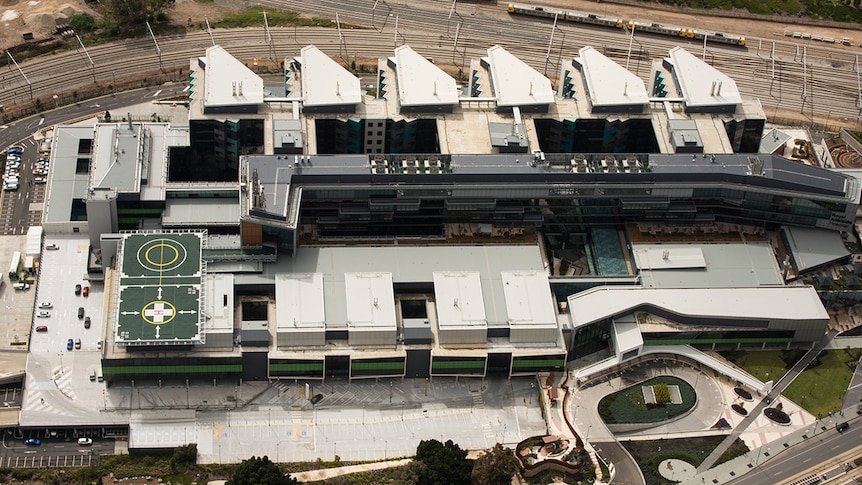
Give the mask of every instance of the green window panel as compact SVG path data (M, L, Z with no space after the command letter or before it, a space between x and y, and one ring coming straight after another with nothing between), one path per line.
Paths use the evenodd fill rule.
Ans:
M512 364L513 368L534 367L560 367L565 366L565 359L559 358L549 358L547 359L515 359Z
M351 370L395 370L402 371L404 368L404 361L394 362L379 362L371 361L373 362L353 361L351 364Z
M464 368L472 368L476 369L485 367L485 359L477 360L453 361L443 361L436 359L432 363L432 369L441 369Z
M270 363L270 371L309 372L323 372L323 362L315 362L313 363Z
M676 339L644 340L644 345L674 345L697 344L741 344L780 343L788 343L794 340L789 337L768 337L766 338L728 338L684 339Z

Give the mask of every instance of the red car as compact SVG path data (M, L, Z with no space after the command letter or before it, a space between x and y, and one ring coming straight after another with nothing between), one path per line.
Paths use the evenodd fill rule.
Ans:
M37 331L35 332L47 332L48 328L48 327L43 325L41 326L37 326L35 330Z
M82 293L84 297L87 297L89 293L89 286L84 286L82 290Z

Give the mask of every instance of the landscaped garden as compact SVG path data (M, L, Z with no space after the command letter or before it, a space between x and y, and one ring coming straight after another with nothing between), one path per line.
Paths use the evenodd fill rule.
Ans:
M776 382L787 373L788 370L805 354L804 350L793 349L795 350L755 351L720 351L719 354L723 357L763 382L771 380Z
M842 402L856 366L862 353L860 349L824 350L790 385L782 394L815 416L822 417L841 409Z
M699 466L703 461L727 436L717 436L695 437L666 440L644 441L630 441L621 443L631 454L637 462L643 473L646 483L650 485L669 485L674 483L662 477L659 471L659 466L664 460L677 459L684 461L695 467ZM749 451L748 447L738 438L731 447L718 460L717 464L723 463Z
M606 423L612 424L656 423L679 416L689 411L696 404L696 395L692 386L682 379L670 376L660 376L621 390L606 396L600 401L598 407L600 416Z

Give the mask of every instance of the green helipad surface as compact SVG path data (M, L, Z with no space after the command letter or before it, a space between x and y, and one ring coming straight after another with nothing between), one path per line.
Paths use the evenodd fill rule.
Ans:
M123 242L119 286L119 303L117 309L117 341L129 344L173 344L192 343L200 339L199 324L200 317L199 298L201 287L201 235L188 233L178 234L132 234L125 237Z

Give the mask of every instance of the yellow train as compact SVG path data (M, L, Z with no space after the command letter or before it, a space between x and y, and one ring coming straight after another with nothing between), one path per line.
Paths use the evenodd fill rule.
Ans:
M730 45L745 46L745 37L740 35L681 27L637 20L631 20L625 21L618 18L604 16L596 14L548 7L516 4L509 4L507 9L510 14L526 15L535 17L554 18L559 20L617 28L648 32L656 34L700 40L706 38L706 42L716 42Z

